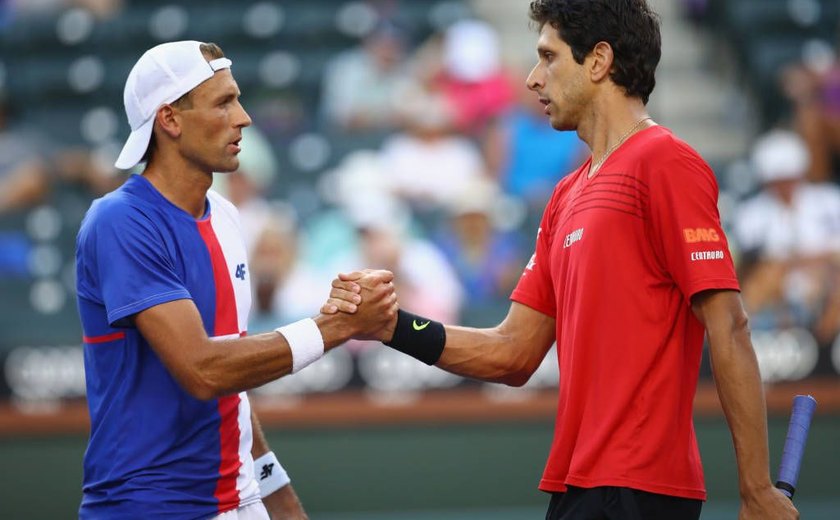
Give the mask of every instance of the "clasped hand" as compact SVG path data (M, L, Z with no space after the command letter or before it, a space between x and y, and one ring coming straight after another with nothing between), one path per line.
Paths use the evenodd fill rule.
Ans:
M399 306L393 283L394 275L390 271L367 269L348 273L341 273L333 280L329 297L319 311L324 315L345 314L354 339L367 340L389 341L393 336Z

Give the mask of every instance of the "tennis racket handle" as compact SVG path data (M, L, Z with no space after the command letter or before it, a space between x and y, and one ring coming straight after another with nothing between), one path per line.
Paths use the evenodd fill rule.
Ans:
M779 476L775 486L791 499L795 492L804 450L808 435L813 414L817 403L811 395L797 395L794 399L792 411L779 469Z

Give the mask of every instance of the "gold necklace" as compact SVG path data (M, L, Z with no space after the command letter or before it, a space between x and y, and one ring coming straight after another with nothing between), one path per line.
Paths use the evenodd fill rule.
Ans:
M594 166L591 166L588 174L588 178L592 178L597 172L602 165L613 152L636 130L637 130L642 123L647 120L651 120L652 118L648 116L643 118L636 122L630 130L620 137L618 141L610 147Z

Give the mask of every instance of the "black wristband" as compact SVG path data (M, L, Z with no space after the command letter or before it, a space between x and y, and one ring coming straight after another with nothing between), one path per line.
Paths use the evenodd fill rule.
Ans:
M786 482L778 481L775 483L775 487L783 491L787 491L789 493L789 497L792 501L792 498L795 493L795 488Z
M445 347L446 335L443 324L399 309L395 331L391 341L384 343L394 349L409 355L429 365L434 365L439 359Z

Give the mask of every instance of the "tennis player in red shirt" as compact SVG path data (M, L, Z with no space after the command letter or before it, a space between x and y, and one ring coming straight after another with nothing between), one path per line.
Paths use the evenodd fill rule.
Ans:
M799 515L788 499L771 485L764 396L733 264L717 210L718 185L708 165L690 146L651 119L646 110L660 56L659 19L643 0L538 0L531 3L529 14L539 28L538 59L526 82L545 106L545 115L556 130L575 130L593 151L590 159L556 185L537 234L536 250L513 293L510 312L499 326L487 330L444 325L400 310L393 337L383 338L390 346L450 372L483 380L521 386L529 379L556 340L560 371L559 400L554 439L539 488L552 494L546 519L697 520L706 492L691 414L705 332L708 336L717 389L732 434L739 471L742 519L794 519ZM353 296L355 272L336 279L332 295L334 305Z

